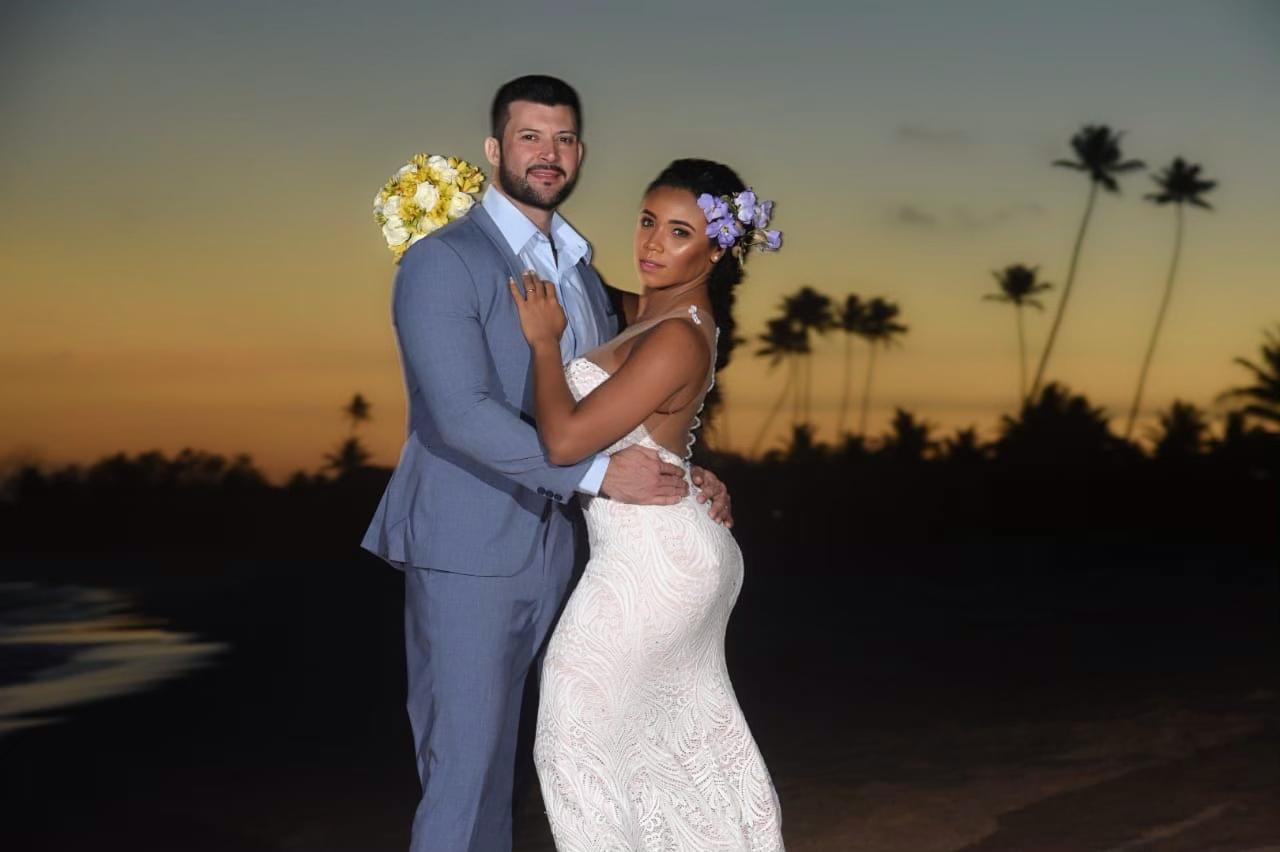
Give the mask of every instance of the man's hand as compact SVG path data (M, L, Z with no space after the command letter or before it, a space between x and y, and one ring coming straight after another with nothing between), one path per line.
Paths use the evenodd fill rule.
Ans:
M638 446L631 446L611 456L600 490L600 495L622 503L645 505L675 505L688 494L688 484L685 480L683 468L663 461L655 450Z
M710 502L709 515L712 520L723 524L728 528L732 528L733 522L731 511L731 500L727 487L715 474L703 468L695 466L691 468L692 483L700 489L696 500L700 503Z

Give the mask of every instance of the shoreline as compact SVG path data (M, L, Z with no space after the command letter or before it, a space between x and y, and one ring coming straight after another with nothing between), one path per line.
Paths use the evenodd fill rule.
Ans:
M1132 839L1207 813L1169 836L1176 839L1238 823L1244 839L1280 841L1280 826L1257 810L1262 799L1280 791L1258 758L1275 753L1277 686L1272 668L1274 584L1260 579L1223 583L1201 577L1173 578L1155 595L1146 576L1120 581L1103 571L1046 586L1018 574L920 579L882 565L859 575L804 577L751 569L730 626L729 660L736 690L782 796L788 849L883 852L1047 852L1121 848ZM230 561L138 582L141 612L232 646L218 664L149 690L74 708L64 724L24 730L0 739L1 791L15 816L0 828L0 843L23 849L215 850L349 852L404 849L418 790L403 699L401 576L371 558L318 562ZM549 850L535 784L523 790L517 826L518 852ZM1153 791L1176 774L1183 792L1167 801ZM1076 845L1043 845L1040 824ZM1181 849L1158 838L1140 852ZM1119 837L1110 847L1089 845L1095 836Z

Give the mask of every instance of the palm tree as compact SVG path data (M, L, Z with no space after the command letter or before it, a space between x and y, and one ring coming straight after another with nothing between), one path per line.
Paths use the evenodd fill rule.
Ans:
M1241 410L1244 415L1251 416L1273 426L1280 426L1280 323L1275 329L1264 332L1264 343L1260 346L1261 362L1256 364L1242 357L1234 359L1235 363L1249 370L1255 376L1253 384L1231 389L1221 394L1218 398L1242 398L1249 401Z
M798 327L806 339L807 354L802 371L802 392L796 397L805 423L811 422L812 396L812 349L808 345L809 332L815 332L821 336L836 325L832 311L831 298L806 285L790 296L784 298L782 306L783 313Z
M942 449L942 454L947 463L954 465L973 465L986 461L991 448L982 441L978 434L976 427L970 426L957 429L954 435L943 440Z
M884 438L881 451L896 462L913 463L923 461L937 444L930 436L933 426L926 421L918 420L909 412L901 408L896 408L894 417L890 425L890 431Z
M758 338L762 345L755 353L757 357L768 357L770 369L786 361L789 374L783 385L782 391L753 442L750 453L754 456L774 419L790 393L798 394L797 378L799 358L809 353L808 336L799 328L790 316L784 315L767 321L767 331ZM793 427L799 422L793 410Z
M1028 398L1017 417L1002 415L1000 434L993 448L1001 462L1015 464L1048 464L1056 466L1087 464L1112 455L1126 445L1109 432L1107 414L1102 408L1091 405L1085 396L1074 394L1064 386L1051 381L1038 395Z
M859 334L866 315L866 306L856 294L848 294L837 318L838 326L845 334L844 374L842 400L837 423L836 435L838 439L844 432L852 390L852 345L854 337Z
M358 472L365 467L371 455L358 438L352 437L343 441L336 452L325 454L325 464L324 469L333 471L342 479Z
M895 319L901 311L897 305L880 297L875 297L867 305L866 314L859 333L868 343L870 351L862 398L859 428L859 434L865 436L871 387L877 350L882 346L887 347L893 344L896 336L906 332L908 327L899 323Z
M1074 244L1065 286L1028 396L1034 397L1040 388L1074 282L1081 248L1099 187L1115 194L1120 189L1114 176L1145 168L1141 160L1123 160L1120 145L1121 134L1113 132L1107 125L1087 125L1072 137L1070 144L1076 155L1076 160L1057 160L1052 164L1089 174L1090 188L1083 218Z
M1159 192L1146 195L1146 199L1158 205L1174 204L1176 217L1174 247L1163 296L1158 311L1156 321L1140 371L1137 387L1129 413L1125 434L1126 440L1131 436L1154 352L1171 297L1181 251L1184 220L1183 215L1184 203L1207 209L1213 208L1199 196L1216 187L1216 182L1203 180L1199 176L1201 166L1186 163L1181 157L1176 157L1171 164L1153 178L1159 188Z
M360 423L369 421L371 417L371 404L359 393L355 393L351 400L342 410L346 418L350 421L353 435Z
M1026 304L1042 311L1043 305L1035 296L1040 293L1051 289L1052 285L1046 282L1037 281L1038 267L1031 267L1018 263L1007 266L1004 270L991 272L998 284L1000 292L984 295L982 299L1014 304L1016 312L1019 352L1020 380L1018 394L1019 404L1026 400L1026 350L1022 307Z
M1204 450L1209 427L1202 411L1193 404L1175 400L1168 411L1159 416L1159 429L1155 437L1155 458L1164 461L1177 461L1195 458Z

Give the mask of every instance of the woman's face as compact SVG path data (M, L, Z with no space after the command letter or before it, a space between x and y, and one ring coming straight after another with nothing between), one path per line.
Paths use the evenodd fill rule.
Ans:
M708 273L723 251L705 235L706 218L691 192L681 188L658 187L644 196L635 232L634 251L639 278L646 288L660 289L689 282Z

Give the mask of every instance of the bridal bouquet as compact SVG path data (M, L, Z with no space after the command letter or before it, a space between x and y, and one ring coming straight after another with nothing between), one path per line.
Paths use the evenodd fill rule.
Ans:
M406 249L431 232L466 213L475 203L474 193L478 192L485 178L479 169L464 160L437 155L417 154L383 185L374 198L374 218L398 264Z

